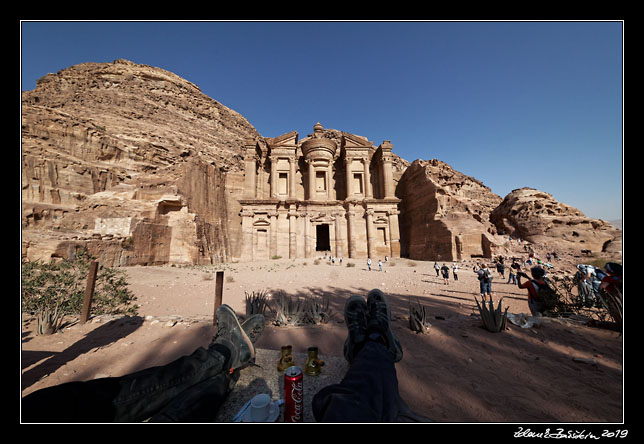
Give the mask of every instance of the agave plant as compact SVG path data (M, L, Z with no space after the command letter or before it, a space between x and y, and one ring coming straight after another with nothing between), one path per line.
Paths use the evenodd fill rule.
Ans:
M431 326L427 319L426 311L424 305L423 307L417 299L416 306L413 305L410 299L409 304L409 325L411 330L417 333L423 333L428 330Z
M268 297L269 295L265 289L255 292L249 293L245 292L246 312L246 316L248 317L254 314L264 314L266 309L268 306Z
M489 307L483 299L480 304L475 295L475 300L479 310L484 327L491 332L499 332L504 330L506 326L508 306L503 312L501 308L502 297L499 301L498 305L495 310L493 301L490 296Z

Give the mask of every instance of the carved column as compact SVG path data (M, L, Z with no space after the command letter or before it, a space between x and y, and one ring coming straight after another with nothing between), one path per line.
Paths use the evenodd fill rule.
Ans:
M310 234L311 227L310 226L310 216L307 211L304 217L304 248L305 258L309 258L310 256L311 235Z
M275 210L273 210L268 213L270 220L270 258L277 255L277 246L278 232L277 234L278 222L277 218L279 213Z
M389 224L390 252L391 257L400 257L400 235L399 231L398 214L401 212L397 210L391 210L388 212Z
M255 260L255 248L253 240L253 228L252 226L254 213L249 210L243 210L239 213L242 218L242 241L241 260Z
M277 198L278 194L277 185L277 158L271 155L270 160L271 164L270 181L270 198Z
M309 196L309 200L315 200L316 191L315 188L315 172L314 168L313 161L312 159L307 159L308 166L308 170Z
M289 192L288 194L290 199L294 199L296 198L295 187L296 182L295 178L296 174L296 159L294 158L289 158Z
M385 155L387 156L383 156L382 162L383 168L383 175L385 198L394 198L395 194L393 185L392 159L390 155Z
M368 158L363 158L364 178L364 186L365 198L372 198L372 195L371 184L369 166L369 162Z
M348 231L348 240L349 258L356 258L356 241L357 237L356 228L355 216L356 216L355 212L351 211L347 211Z
M297 218L298 214L294 211L290 211L288 214L289 220L289 259L295 259L297 255Z
M336 253L336 257L341 258L343 255L343 241L341 221L341 216L344 214L340 212L337 212L334 214L335 218L335 233Z
M351 170L352 160L353 159L345 157L346 182L346 193L347 198L353 197L352 196L352 174Z
M373 222L374 211L370 209L366 210L367 232L367 243L368 257L373 258L375 252L374 245Z
M333 189L331 185L332 181L333 172L333 168L332 161L329 161L329 163L327 169L327 179L326 183L327 187L327 199L332 201L333 197Z

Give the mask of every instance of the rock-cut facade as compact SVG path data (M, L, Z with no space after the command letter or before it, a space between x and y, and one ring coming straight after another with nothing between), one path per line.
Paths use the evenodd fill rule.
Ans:
M396 198L393 172L392 143L384 140L378 147L364 137L334 130L325 130L321 124L317 123L312 134L299 141L296 130L275 138L255 138L246 140L244 148L244 187L240 215L242 220L241 261L254 261L275 258L310 258L325 254L339 258L370 258L375 261L379 259L400 257L400 237L398 220L400 199Z

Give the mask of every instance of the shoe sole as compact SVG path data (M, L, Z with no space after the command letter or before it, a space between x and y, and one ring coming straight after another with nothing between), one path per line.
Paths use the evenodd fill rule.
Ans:
M367 305L363 297L355 295L349 298L345 304L344 313L344 317L345 325L348 329L347 315L349 306L355 303L360 303L364 305L365 312L367 309ZM344 346L343 351L345 358L348 362L352 362L354 353L353 350L353 342L349 332L348 331ZM366 325L365 328L366 331Z
M248 336L240 323L236 314L230 306L223 304L217 310L217 323L219 328L220 322L223 327L233 334L236 330L238 332L241 340L239 352L240 358L237 358L241 361L242 352L247 349L250 356L250 361L255 360L255 349L253 343ZM240 369L248 362L245 358ZM231 325L226 325L228 320L231 320ZM220 314L227 314L230 316L220 316Z
M382 291L378 289L373 289L368 293L367 302L368 307L377 299L384 303L386 310L386 314L388 322L385 334L388 343L388 347L392 352L394 356L394 362L397 362L401 360L403 355L402 347L399 341L392 331L390 326L391 314L390 307L386 297Z

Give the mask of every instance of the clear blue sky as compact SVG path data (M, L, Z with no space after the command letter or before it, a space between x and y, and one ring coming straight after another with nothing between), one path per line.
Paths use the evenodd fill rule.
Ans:
M502 197L515 188L532 187L552 194L557 200L580 209L586 216L610 220L623 218L623 21L561 22L197 22L26 22L21 23L21 90L34 90L38 78L82 62L110 62L121 58L166 69L196 84L205 94L242 114L263 136L273 137L295 130L304 138L318 121L324 126L364 136L377 144L390 139L396 153L407 160L438 158L463 173L477 178Z

